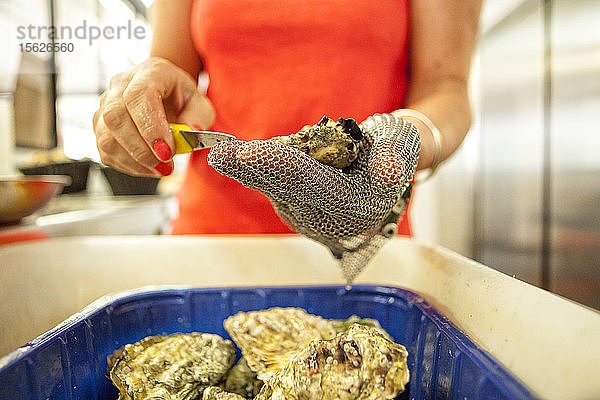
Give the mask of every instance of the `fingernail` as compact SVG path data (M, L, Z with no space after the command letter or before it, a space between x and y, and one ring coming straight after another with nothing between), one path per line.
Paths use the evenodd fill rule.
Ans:
M163 176L167 176L171 174L172 173L174 168L173 163L160 163L154 168Z
M161 139L157 139L153 144L152 147L156 154L159 159L163 161L167 161L171 159L172 155L172 154L171 150L169 146L165 141Z
M205 130L202 127L197 124L192 124L191 126L196 130Z

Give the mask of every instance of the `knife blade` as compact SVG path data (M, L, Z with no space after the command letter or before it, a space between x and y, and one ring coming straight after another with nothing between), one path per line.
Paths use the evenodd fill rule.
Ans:
M175 140L176 147L175 154L180 154L189 153L193 151L208 148L222 141L234 140L237 138L232 135L220 132L199 130L195 130L184 124L180 124L170 123L169 125Z

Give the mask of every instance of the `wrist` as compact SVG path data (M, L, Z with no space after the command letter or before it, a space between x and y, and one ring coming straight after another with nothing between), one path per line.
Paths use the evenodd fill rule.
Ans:
M425 115L419 111L412 109L400 109L393 112L393 114L402 118L416 126L418 128L421 139L421 149L417 166L417 170L429 170L424 178L421 178L421 183L434 175L442 161L443 149L443 143L441 133L435 124Z

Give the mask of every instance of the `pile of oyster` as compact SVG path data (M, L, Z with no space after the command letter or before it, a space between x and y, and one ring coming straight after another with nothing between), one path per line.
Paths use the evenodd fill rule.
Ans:
M298 308L274 308L262 311L241 312L224 320L224 326L243 355L235 365L235 350L232 342L217 335L204 333L178 334L148 337L136 343L126 345L108 357L107 376L119 390L119 400L155 399L160 400L234 400L253 399L257 400L278 399L304 400L357 399L393 399L403 391L409 379L409 373L406 362L408 353L403 346L394 342L375 320L352 317L347 320L327 320Z

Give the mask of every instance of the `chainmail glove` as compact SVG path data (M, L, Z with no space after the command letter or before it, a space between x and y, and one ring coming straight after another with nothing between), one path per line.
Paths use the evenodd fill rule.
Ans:
M415 173L420 147L420 139L417 127L393 114L377 114L368 118L359 125L364 135L357 158L348 168L339 169L323 164L297 149L274 140L234 141L219 143L212 148L208 157L209 164L222 174L237 180L247 187L261 191L269 198L278 214L292 229L328 247L339 261L345 279L350 284L388 238L396 233L398 218L402 217L410 192L410 184Z

